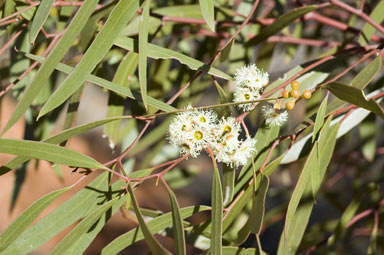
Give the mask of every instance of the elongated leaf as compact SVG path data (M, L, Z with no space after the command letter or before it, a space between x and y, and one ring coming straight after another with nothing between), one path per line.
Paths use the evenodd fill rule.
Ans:
M133 0L131 1L119 1L114 8L111 13L103 28L97 36L79 63L44 105L40 111L38 118L59 106L71 95L78 89L86 79L86 76L90 74L96 66L103 58L112 46L115 39L135 13L139 6L139 0Z
M363 28L358 40L361 45L366 45L369 43L372 36L376 30L370 23L366 22ZM384 11L384 2L380 0L370 15L370 18L378 24L381 24L384 19L384 16L382 15Z
M265 253L260 251L254 248L242 248L238 247L224 246L222 255L252 255L267 254Z
M23 97L19 102L15 110L10 119L2 131L0 135L2 135L20 119L42 89L43 86L45 85L56 66L68 51L76 37L84 26L87 20L92 13L98 2L98 0L87 0L82 5L78 11L70 24L67 28L60 40L47 57L43 65L39 69L37 73L32 82L25 91Z
M122 250L128 246L138 241L143 240L144 236L140 228L136 228L131 230L126 233L121 235L115 239L105 247L102 251L101 255L113 255L118 254ZM173 213L169 212L158 217L148 222L148 227L151 233L154 234L172 225L172 214ZM182 208L180 211L182 220L183 219L187 218L196 213L204 211L210 210L210 207L204 206L192 206L190 207Z
M148 246L153 253L157 255L166 254L171 254L166 250L162 246L152 235L141 213L132 190L131 186L129 184L128 189L131 199L132 205L134 210L142 232L144 236L146 242Z
M224 90L216 80L214 80L214 83L219 95L219 100L220 104L230 103L228 102L230 102L229 98ZM227 117L231 116L231 109L228 107L219 107L217 110L219 116Z
M340 124L338 124L331 126L330 123L331 118L328 118L320 134L319 140L314 145L306 161L296 186L289 202L284 231L281 236L278 251L278 255L286 254L287 255L296 253L296 251L300 244L314 204L313 197L311 194L316 194L317 190L312 191L311 178L311 171L317 166L318 176L319 176L318 183L321 183L324 177L328 165L331 159L335 145L337 134Z
M231 41L222 51L220 55L220 61L222 62L226 60L229 56L233 45L235 41L236 40L231 40Z
M144 4L143 10L140 18L139 25L139 47L138 45L139 51L139 78L140 88L143 104L147 110L147 102L146 98L147 94L147 62L148 34L149 12L151 0L146 0Z
M9 226L6 230L4 230L0 237L0 252L6 248L21 235L22 232L41 214L43 210L47 207L59 196L63 193L72 187L66 187L61 189L53 191L41 198L35 202L29 207L13 222Z
M260 184L256 193L253 199L253 203L249 218L250 229L252 233L259 235L261 230L264 217L265 209L265 202L266 196L269 186L269 178L261 173L261 179Z
M125 195L124 197L117 197L109 201L98 208L89 215L84 219L67 235L65 237L50 253L55 255L62 254L67 254L71 248L81 238L83 234L90 230L90 229L102 216L104 214L118 201L124 202Z
M204 63L195 59L178 52L158 46L152 43L148 43L148 57L156 59L173 59L177 60L181 63L187 65L190 69L195 70L200 70L215 76L228 80L233 80L233 78L227 74L213 67L205 65ZM138 52L136 45L137 45L137 41L131 38L120 36L115 39L115 45L130 51Z
M141 99L139 91L131 90L128 88L119 86L119 85L104 79L93 75L87 75L86 80L104 88L110 90L128 97L134 99L139 100ZM166 111L173 111L177 109L163 102L148 96L147 97L148 104L160 110ZM59 63L56 68L56 69L65 73L72 73L73 68L65 64ZM39 62L43 62L44 58L40 57L30 54L26 54L26 56L34 60Z
M133 75L137 67L138 61L138 55L133 52L128 52L120 63L116 71L115 75L112 82L118 84L123 87L129 87L130 83L129 75ZM107 117L111 117L120 116L124 114L125 97L115 93L111 92L109 95L108 109L107 113ZM108 136L115 145L119 142L121 121L117 121L106 124L104 130L104 134Z
M170 6L158 8L152 11L154 13L169 17L177 17L188 18L201 19L203 18L201 12L200 5L196 4L194 5L184 5Z
M109 185L108 173L104 172L83 189L77 193L70 199L60 206L55 210L22 233L7 249L2 252L2 255L26 254L34 250L39 247L61 231L80 219L86 216L98 206L105 201L106 196L114 197L116 193L115 191L121 188L121 182L118 187L114 186L114 191Z
M199 0L201 11L203 17L207 24L210 29L210 30L215 31L215 27L214 10L214 0Z
M335 95L339 98L353 104L371 111L379 116L383 119L384 119L384 111L382 107L373 99L369 99L368 101L363 91L357 88L349 86L339 83L334 82L327 85L327 89L329 90Z
M324 124L324 120L326 108L327 106L328 96L326 96L322 102L317 112L313 133L312 139L312 143L315 141L317 134L323 125Z
M42 0L36 12L31 26L30 33L30 43L34 44L34 42L40 30L47 19L54 2L54 0Z
M234 188L236 173L236 169L229 166L225 164L223 167L223 189L224 205L226 205L232 201L234 194Z
M378 73L381 69L382 65L382 61L381 56L378 56L366 66L354 77L350 83L350 86L355 87L361 90L365 88L372 80ZM331 102L327 107L326 115L328 115L332 112L345 104L345 101L342 100L338 98L334 98Z
M259 34L249 40L246 44L247 47L255 45L266 39L270 36L280 31L285 27L289 25L293 21L309 12L313 11L318 7L314 6L306 6L298 8L297 8L280 16L270 25L260 31Z
M0 152L3 153L34 158L45 160L53 162L70 166L82 167L87 168L99 168L101 169L106 168L104 166L95 160L85 155L75 151L69 149L54 145L40 142L22 140L4 139L0 139Z
M179 206L175 195L173 191L167 186L166 186L168 191L171 203L172 213L172 214L173 236L175 240L176 246L175 250L177 255L181 255L186 254L186 249L185 238L184 229L183 225Z
M222 254L222 228L223 206L223 201L221 184L219 172L215 164L215 166L213 173L212 196L212 206L211 223L212 221L211 228L211 239L210 254L214 255L218 255Z

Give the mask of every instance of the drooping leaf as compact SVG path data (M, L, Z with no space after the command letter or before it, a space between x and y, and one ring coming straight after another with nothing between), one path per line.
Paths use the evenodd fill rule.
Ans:
M357 88L339 83L335 82L333 82L327 85L327 89L331 91L335 96L350 103L366 109L376 114L382 118L383 120L384 118L384 111L382 107L373 99L369 99L368 101L363 91Z
M109 174L104 172L84 188L78 192L68 200L48 215L43 218L35 224L27 229L6 249L2 253L2 255L26 254L38 248L54 236L81 218L85 217L98 206L105 201L105 196L114 196L116 190L120 189L121 184L113 190L109 185Z
M234 80L231 76L213 67L205 65L204 63L200 61L185 55L176 51L161 47L151 43L148 43L148 57L156 59L176 59L181 63L187 65L190 69L195 70L200 70L209 74L228 80ZM116 39L114 43L115 45L130 51L138 52L136 45L137 45L137 41L131 38L119 36Z
M215 31L215 27L214 10L214 0L199 0L201 11L202 15L208 26L213 32Z
M87 20L92 13L97 4L98 0L87 0L79 9L64 33L62 37L47 57L43 65L39 69L36 75L31 83L25 91L23 96L5 127L2 131L0 135L2 135L20 119L39 93L48 80L50 76L55 69L55 67L68 51L76 37L84 26Z
M59 196L63 193L72 187L66 187L61 189L53 191L36 201L29 207L14 221L3 231L0 237L0 252L5 249L14 241L19 237L24 230L28 228L28 227L42 212L47 207Z
M70 166L89 168L97 168L101 169L105 168L104 166L95 160L85 155L80 153L73 150L50 144L46 143L31 141L22 140L4 139L0 139L0 152L3 153L27 157L40 159L49 161Z
M54 2L54 0L42 0L35 14L30 30L30 43L34 44L36 38L39 32L43 26L49 15L49 14Z
M212 203L211 226L211 239L210 254L214 255L218 255L222 254L222 235L223 227L222 229L223 206L223 201L222 188L220 178L219 171L215 163L214 166L213 174L212 193Z
M107 213L107 211L111 209L112 206L118 202L121 206L125 200L125 196L117 197L107 202L99 207L91 213L84 219L67 235L66 234L65 238L49 253L55 255L72 253L70 254L81 254L82 252L78 250L76 252L75 250L82 238L84 234L85 234L93 229L96 222L101 220L102 216ZM106 223L103 221L101 221L101 225L104 225Z
M317 134L323 125L324 123L325 113L328 100L328 96L326 96L319 107L318 111L316 116L315 123L313 131L312 139L312 143L315 141Z
M113 255L118 254L122 250L132 244L138 241L143 240L144 236L140 228L136 228L131 230L126 233L121 235L108 244L101 252L102 255ZM154 234L172 225L172 214L173 213L169 212L158 217L148 222L148 227L151 233ZM210 210L210 207L204 206L192 206L180 209L181 217L183 219L187 218L196 213L204 211Z
M144 236L144 238L148 246L153 253L157 255L168 254L170 254L153 236L144 219L137 204L136 199L133 193L133 191L130 185L128 185L128 189L131 199L132 205L139 223L140 227L141 230Z
M260 235L260 233L264 217L265 209L265 202L266 196L269 186L269 180L268 176L261 174L261 180L259 186L255 195L253 198L253 203L249 218L249 225L251 232L255 234Z
M139 25L139 37L138 39L139 43L138 47L139 51L139 78L140 88L143 104L147 110L147 102L146 98L147 94L147 62L148 34L149 12L151 0L146 0L144 4L143 10L140 18Z
M167 186L166 186L170 198L172 211L172 220L173 232L173 236L175 240L176 246L175 250L177 255L181 255L186 254L186 247L184 229L182 221L180 209L175 195L173 191Z
M270 36L280 31L285 27L289 25L293 21L309 12L313 11L318 7L314 6L303 6L305 7L300 7L295 9L280 16L270 25L261 30L258 35L257 35L249 40L246 44L247 47L256 45L266 39Z
M86 76L90 74L96 66L102 59L113 45L115 39L135 13L139 6L139 0L133 0L131 1L119 1L111 12L111 13L102 30L98 34L88 49L79 63L48 100L40 110L38 118L46 114L60 105L79 88L86 79Z
M139 91L131 90L126 87L122 87L112 82L94 75L86 75L86 80L104 88L123 95L136 100L141 100L140 93ZM148 96L147 98L148 104L160 110L167 111L172 111L177 109L163 102L152 97ZM71 73L73 70L73 68L65 64L59 63L56 68L56 69L65 73ZM40 57L29 54L26 54L26 56L36 61L43 62L44 59Z

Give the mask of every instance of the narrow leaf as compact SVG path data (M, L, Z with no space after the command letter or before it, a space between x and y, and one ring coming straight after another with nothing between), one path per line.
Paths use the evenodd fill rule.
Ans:
M144 4L143 10L139 21L139 77L140 89L143 102L144 105L147 110L147 102L146 98L147 94L147 62L148 34L148 30L149 12L151 1L152 0L147 0Z
M187 65L190 69L195 70L200 70L209 74L222 78L226 80L233 80L233 77L213 67L207 65L200 61L185 55L176 51L161 47L151 43L148 43L148 57L155 59L176 59L181 63ZM130 51L138 52L136 45L137 45L137 41L131 38L126 37L122 36L118 36L115 41L115 45Z
M136 100L141 100L140 93L139 91L132 90L126 87L122 87L117 84L94 75L87 75L86 80L99 86L123 95ZM177 109L159 100L152 98L154 97L147 96L148 104L160 110L166 111L173 111ZM65 64L59 63L56 68L58 70L68 74L72 72L73 68ZM40 57L30 54L26 54L26 56L34 60L39 62L43 62L44 58Z
M2 255L26 254L36 249L60 232L80 219L87 216L95 208L105 201L106 196L114 197L116 193L123 184L120 182L115 183L119 186L113 186L113 189L109 185L109 174L104 172L84 188L77 193L51 213L23 232L7 249L2 252Z
M214 10L214 0L199 0L201 11L202 15L208 26L213 32L215 31L215 27Z
M39 118L60 105L79 88L86 79L86 76L92 72L98 63L102 60L113 44L115 39L135 13L138 8L139 0L133 0L131 1L119 1L114 8L111 13L102 30L98 34L93 42L79 63L53 94L44 105L40 111L38 118Z
M175 240L176 245L175 249L177 255L181 255L186 254L186 249L185 238L184 229L183 225L179 206L176 197L174 193L169 187L167 184L166 187L168 191L171 203L172 213L172 214L173 236Z
M68 254L68 252L73 245L81 238L83 234L90 230L90 229L102 216L104 214L119 200L123 202L125 197L117 197L109 201L104 204L91 213L84 219L67 235L66 234L65 238L49 253L55 255L64 254Z
M211 228L211 239L210 254L215 255L222 255L222 228L223 206L223 201L221 183L220 178L219 171L215 163L214 165L213 177L212 190L212 206L211 223L212 221Z
M220 55L220 61L222 62L226 60L229 56L233 45L235 41L236 40L231 40L231 41L222 51Z
M131 199L132 205L134 210L142 232L144 236L146 242L148 246L153 253L157 255L166 254L171 254L166 250L162 247L162 246L152 235L141 213L139 208L135 197L133 193L133 191L130 185L128 185L128 190L131 197Z
M86 0L82 5L78 11L70 24L57 44L48 55L43 65L39 69L36 75L31 83L25 91L10 119L2 131L0 135L2 135L20 119L42 89L43 86L45 85L56 66L68 51L76 37L78 35L96 6L99 0Z
M260 31L259 34L249 40L246 44L247 47L256 45L270 36L280 31L285 27L292 23L293 21L309 12L313 11L318 7L314 6L303 6L305 7L300 7L295 9L280 16L270 25Z
M91 168L96 168L101 169L105 168L104 166L92 158L80 153L69 149L54 145L40 142L33 141L6 139L0 139L0 152L3 153L34 158L45 160L65 165L78 167Z
M363 28L358 40L361 45L367 45L370 41L372 36L375 32L376 30L370 23L366 22ZM379 1L374 9L370 14L370 18L378 24L381 24L384 19L384 15L382 15L384 11L384 3L383 1Z
M29 207L14 221L8 226L6 230L5 229L0 237L0 252L6 248L21 235L21 234L43 211L47 207L59 196L63 193L72 187L66 187L61 189L53 191L36 201Z
M266 196L269 186L269 180L268 176L261 174L261 180L257 191L253 199L253 203L249 218L250 229L252 233L259 235L261 230L265 212L265 202Z
M222 105L223 104L230 102L229 98L224 90L216 80L217 79L213 79L214 83L219 95L219 101ZM231 116L231 111L229 107L219 107L217 110L219 116L227 117Z
M327 105L328 97L327 95L322 102L317 112L313 133L312 139L312 143L315 141L317 134L323 125L324 123L324 119Z
M225 164L223 167L223 192L224 202L223 202L225 206L229 204L232 200L234 195L234 188L236 173L236 169L231 167L230 166Z
M113 255L117 254L122 250L132 244L138 241L143 240L144 237L142 231L138 227L131 230L126 233L121 235L108 244L101 252L102 255ZM151 220L148 223L148 227L151 233L154 234L172 225L172 214L173 213L169 212ZM189 217L196 213L209 210L211 207L203 206L193 206L189 207L183 208L180 211L182 220Z
M368 101L363 91L357 88L349 86L335 82L334 82L327 85L327 89L331 91L335 96L352 104L354 104L358 106L368 110L376 114L382 118L383 120L384 118L384 111L382 107L373 99L369 99Z
M30 43L34 44L36 38L43 25L47 19L54 2L54 0L42 0L35 14L30 30Z

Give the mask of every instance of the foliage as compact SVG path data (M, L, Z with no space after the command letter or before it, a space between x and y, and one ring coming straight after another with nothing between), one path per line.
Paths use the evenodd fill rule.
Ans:
M50 253L55 254L87 254L95 239L104 230L108 220L118 214L129 215L125 220L137 224L99 249L99 254L124 254L126 247L136 254L142 254L133 245L143 240L152 254L384 254L384 214L383 179L383 125L384 113L381 101L384 94L382 64L384 34L382 1L355 1L353 6L339 0L321 1L260 1L188 0L184 1L118 0L111 1L1 0L0 5L1 101L7 97L17 101L17 106L1 130L0 153L16 156L0 167L0 177L30 170L32 159L48 161L59 177L75 174L78 180L70 186L58 188L35 201L0 234L0 254L25 254L35 251L63 230L74 225ZM110 147L108 163L66 147L67 141L102 126ZM108 97L108 104L93 97L98 107L107 109L105 118L80 125L76 124L86 85L99 89ZM142 207L138 194L152 180L157 180L150 192L163 188L169 196L169 213ZM201 187L195 184L197 178L204 178L206 172L212 179L211 191L193 205L187 206L181 191L197 192ZM7 134L21 119L25 119L24 139L8 139ZM74 195L42 218L42 213L63 194L78 188ZM15 182L12 197L16 201L23 182ZM201 153L211 158L209 162L202 154L195 160L185 160ZM68 167L62 172L58 171L60 165ZM90 181L85 187L79 188L85 180ZM169 139L181 152L168 144ZM210 200L210 206L204 205L204 199ZM200 217L198 224L190 217Z

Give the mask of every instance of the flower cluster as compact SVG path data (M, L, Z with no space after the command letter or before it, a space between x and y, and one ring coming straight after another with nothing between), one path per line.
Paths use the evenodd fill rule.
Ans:
M223 118L219 121L216 113L212 110L191 110L190 105L186 111L178 114L172 121L169 128L169 134L168 138L170 143L178 147L181 154L185 155L189 153L193 157L197 157L202 150L209 147L212 151L217 161L222 162L233 167L237 167L246 163L249 158L256 152L255 146L256 140L250 137L243 141L238 138L242 130L239 124L233 117Z
M262 107L262 111L263 115L266 120L266 124L270 126L281 126L286 122L288 118L288 114L286 110L282 110L276 105L273 106L269 104L267 105Z
M259 98L262 93L263 87L267 85L269 81L269 77L268 73L261 70L257 68L256 64L252 64L243 67L237 70L235 74L235 87L236 85L234 96L234 102L239 102L255 100L259 99ZM244 111L251 111L255 106L254 102L249 104L242 104L237 107L241 108Z

